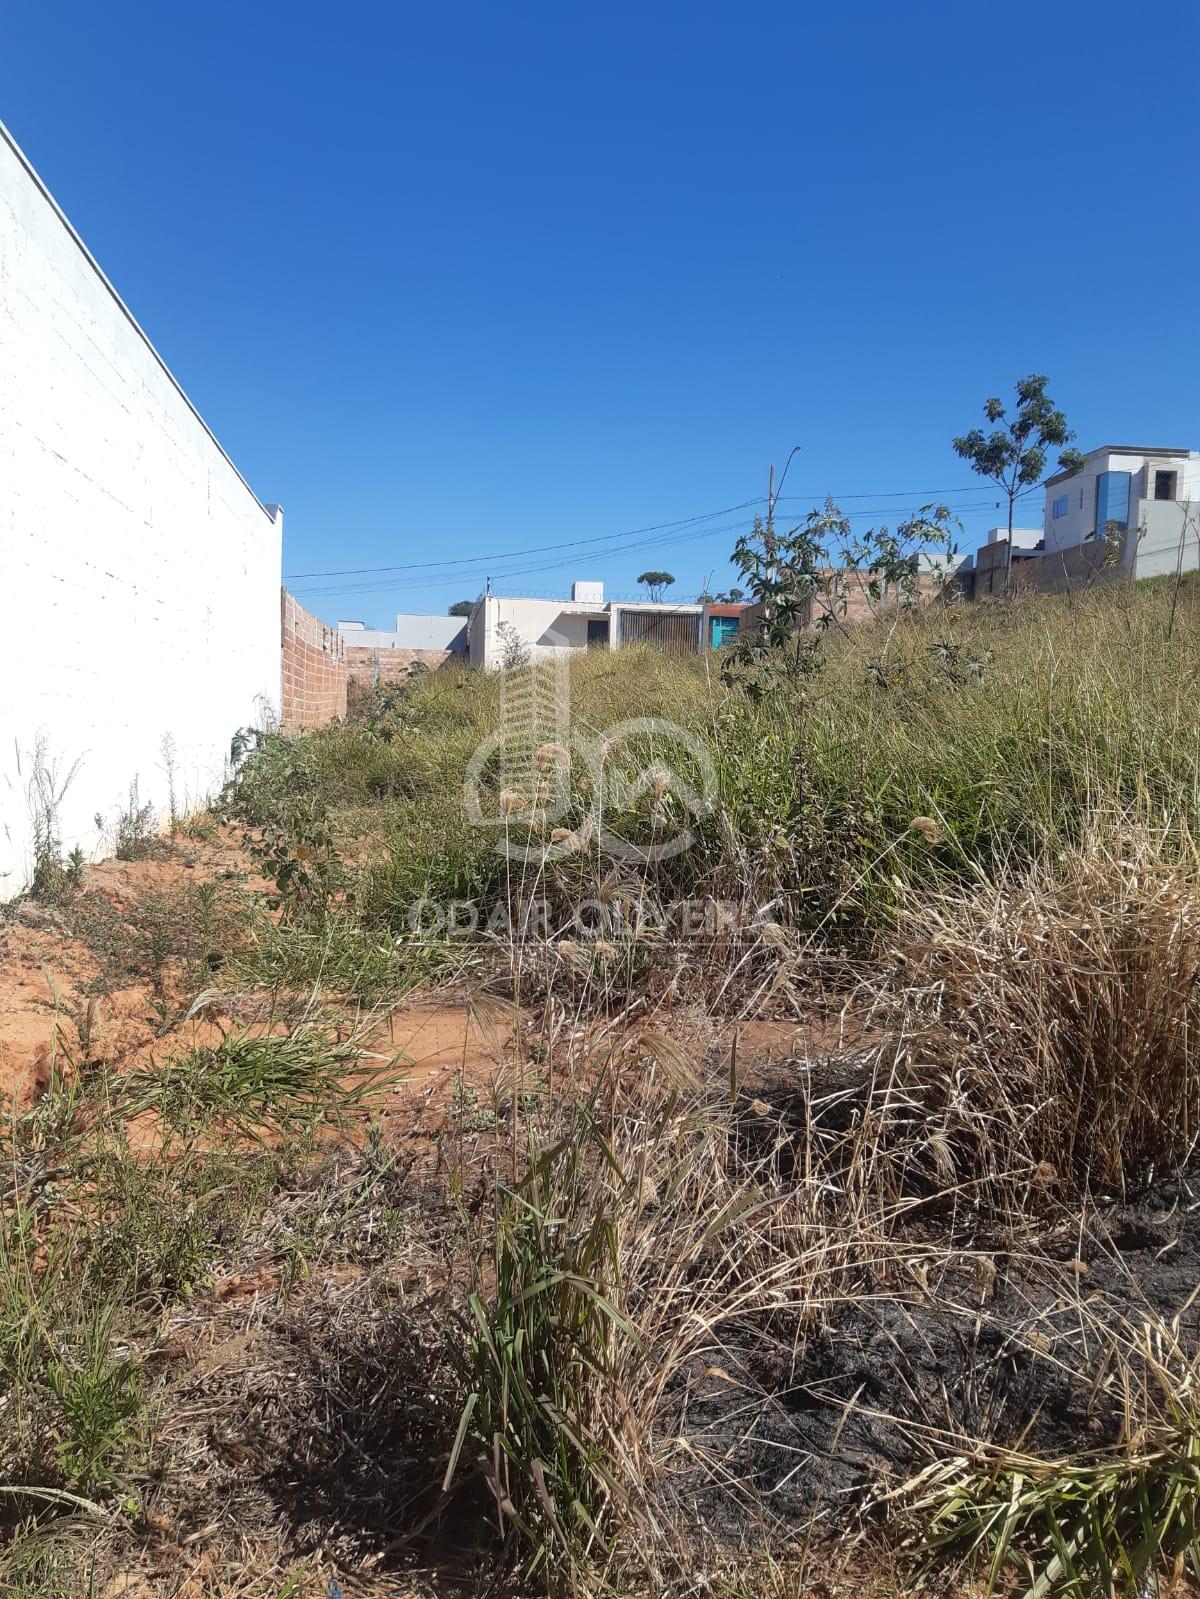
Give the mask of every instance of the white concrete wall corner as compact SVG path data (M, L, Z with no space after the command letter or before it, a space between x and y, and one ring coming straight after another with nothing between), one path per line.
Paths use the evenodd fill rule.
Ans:
M38 751L61 795L56 826L64 851L77 846L91 859L108 851L112 823L136 779L142 800L166 812L171 761L177 808L201 804L223 781L231 735L280 699L279 600L283 514L259 504L5 131L0 126L0 590L7 664L0 688L0 899L24 888L32 866L32 795Z

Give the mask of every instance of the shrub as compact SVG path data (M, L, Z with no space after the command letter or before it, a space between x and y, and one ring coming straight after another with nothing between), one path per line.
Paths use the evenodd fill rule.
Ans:
M118 860L131 861L152 857L163 849L164 841L159 834L157 812L152 802L141 802L138 781L136 777L131 784L126 807L117 817L112 829L114 852ZM101 825L102 819L97 817L97 825Z

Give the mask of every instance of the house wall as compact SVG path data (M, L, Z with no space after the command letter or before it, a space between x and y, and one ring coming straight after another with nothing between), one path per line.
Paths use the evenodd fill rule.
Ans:
M1040 556L1031 553L1028 546L1014 542L1011 575L1006 571L1007 549L1007 531L1005 528L999 541L990 539L976 552L973 573L973 597L978 598L1004 594L1009 575L1015 588L1028 581L1028 572L1036 567Z
M324 725L346 715L348 678L347 651L342 635L306 610L286 589L281 589L281 639L282 685L281 725L285 731L295 731Z
M1177 571L1192 572L1200 569L1200 496L1190 502L1144 500L1138 506L1134 554L1136 578L1172 575Z
M439 615L400 614L396 615L395 639L396 647L427 652L432 651L466 653L466 622L464 618Z
M410 665L419 663L432 670L454 657L465 659L468 653L468 621L460 617L408 615L402 613L397 616L395 631L369 629L356 622L339 621L338 630L345 643L350 680L364 687L380 682L401 681Z
M549 657L586 648L588 619L607 617L608 612L604 604L590 605L559 601L496 596L487 596L480 601L471 619L469 634L469 652L471 664L493 669L502 663L504 644L503 626L508 626L523 641L532 659Z
M1081 545L1095 530L1096 477L1102 472L1113 470L1135 470L1145 462L1140 458L1121 458L1123 464L1111 465L1111 457L1103 456L1088 461L1080 472L1063 482L1046 486L1044 515L1045 547L1047 555ZM1063 498L1067 500L1066 513L1056 518L1053 514L1054 502Z
M196 806L222 783L231 736L239 726L262 720L264 700L276 706L281 688L278 632L282 513L259 504L7 133L0 126L0 579L8 669L0 685L0 898L24 887L32 865L30 790L39 745L65 791L57 811L63 850L79 846L91 858L110 850L111 821L138 779L141 801L165 810L169 799L165 765L173 764L176 807ZM169 737L175 749L168 764L162 745Z
M472 667L484 668L490 664L489 657L494 611L494 602L489 596L478 601L468 621L468 660Z
M1098 453L1086 461L1082 470L1065 481L1046 484L1044 514L1046 554L1079 545L1101 530L1096 528L1096 478L1104 472L1127 472L1131 473L1130 494L1130 524L1136 524L1136 501L1152 498L1155 470L1175 470L1178 474L1177 493L1183 498L1200 498L1200 458L1185 453L1175 456L1148 456L1136 454ZM1060 496L1069 499L1066 513L1057 519L1053 515L1053 504Z

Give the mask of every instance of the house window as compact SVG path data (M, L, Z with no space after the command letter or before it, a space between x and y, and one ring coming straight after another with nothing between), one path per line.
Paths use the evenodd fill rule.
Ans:
M587 645L588 649L609 647L609 618L589 618L587 622Z
M1096 510L1095 533L1101 537L1112 523L1124 531L1128 526L1131 480L1130 472L1104 472L1096 477Z
M1066 515L1069 508L1069 496L1063 495L1054 499L1052 505L1052 517L1056 519Z
M1154 487L1153 498L1157 500L1170 501L1176 499L1176 490L1177 474L1173 471L1156 470L1154 474Z

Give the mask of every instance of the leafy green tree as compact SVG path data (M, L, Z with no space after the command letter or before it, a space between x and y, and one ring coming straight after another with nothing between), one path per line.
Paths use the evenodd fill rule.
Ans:
M984 415L993 428L988 434L978 427L952 440L953 448L978 474L996 483L1006 495L1008 506L1008 537L1005 565L1005 588L1010 586L1015 501L1021 492L1042 480L1047 448L1061 448L1057 464L1064 470L1077 471L1085 459L1079 450L1064 448L1077 436L1068 426L1064 412L1056 408L1046 392L1049 379L1043 375L1031 375L1016 383L1017 409L1010 420L1003 403L997 396L985 400Z
M739 538L731 558L745 580L751 600L761 608L758 627L739 636L728 649L722 671L728 681L737 681L752 699L762 698L780 677L805 677L820 666L820 638L810 631L815 602L827 578L829 558L826 538L837 526L849 536L849 524L829 500L823 511L812 511L804 521L784 533L777 533L772 520L756 517L751 532Z
M453 617L469 617L474 607L472 601L465 599L454 603L448 609L448 616Z
M732 558L747 583L750 599L759 607L760 625L742 634L728 650L723 672L752 698L761 698L781 679L806 677L821 669L822 635L832 627L842 627L851 593L857 590L870 614L880 615L886 607L893 618L877 662L871 664L877 681L891 681L884 663L899 617L919 603L922 558L937 583L955 552L954 535L957 524L945 507L929 505L891 532L886 527L858 532L830 498L784 534L757 517L752 531L738 540Z
M666 588L673 585L676 581L673 575L665 571L648 571L639 575L637 582L646 588L651 601L658 604L662 599Z

